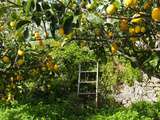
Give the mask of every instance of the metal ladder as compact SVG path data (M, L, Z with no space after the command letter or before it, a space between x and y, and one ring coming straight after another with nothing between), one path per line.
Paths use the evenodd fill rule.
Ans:
M95 95L96 108L97 106L98 108L98 88L99 74L98 76L99 72L99 64L100 63L96 62L96 71L83 71L82 68L81 64L79 64L79 69L78 74L79 72L78 78L78 82L77 93L78 97L80 95ZM95 88L96 88L95 92L80 92L80 86L84 84L95 84ZM91 73L95 73L96 75L96 77L94 81L93 80L91 81L90 79L90 82L87 78L87 81L85 78L85 81L82 81L81 79L82 73L87 73L87 74Z

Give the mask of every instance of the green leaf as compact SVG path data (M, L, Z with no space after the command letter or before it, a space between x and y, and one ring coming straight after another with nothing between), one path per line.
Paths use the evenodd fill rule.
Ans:
M48 3L49 2L42 2L42 8L45 10L50 9L50 7Z
M21 5L21 0L17 0L17 4L20 5Z
M121 4L120 0L115 0L113 4L117 7L115 8L120 8Z
M12 12L11 15L11 19L16 20L19 18L19 17L16 12Z
M158 64L159 58L160 57L156 56L151 60L150 59L149 63L152 67L156 67Z
M30 21L26 20L22 20L18 21L18 22L16 26L16 29L18 29L22 27L24 25L30 23Z
M64 30L65 34L67 34L72 30L72 26L73 16L67 16L69 17L65 18L64 24L63 27L64 25Z
M32 16L32 20L38 25L36 26L40 26L41 22L41 18L42 14L41 12L37 12L35 11Z
M33 0L28 0L27 3L25 10L26 14L27 17L29 14L30 9L32 1Z
M92 23L98 25L99 25L103 24L104 20L103 22L103 19L102 19L98 16L93 13L89 13L87 16L87 20Z

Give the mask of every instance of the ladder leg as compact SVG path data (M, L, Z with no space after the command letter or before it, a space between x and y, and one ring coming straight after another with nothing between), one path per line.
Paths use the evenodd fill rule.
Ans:
M97 61L97 68L96 73L97 71L96 78L96 107L98 107L98 81L99 77L98 79L99 74L98 76L99 70L98 72L99 68L99 63Z
M80 91L80 85L81 73L81 65L79 63L79 70L78 81L78 85L77 96L79 95Z

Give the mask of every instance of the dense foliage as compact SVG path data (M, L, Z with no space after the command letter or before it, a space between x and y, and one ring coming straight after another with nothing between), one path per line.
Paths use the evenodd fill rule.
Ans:
M34 119L36 120L41 119L43 120L47 119L49 120L56 119L72 120L70 119L83 120L125 120L123 119L132 120L156 120L160 119L160 115L159 111L160 111L159 105L160 103L155 103L153 104L145 102L139 102L128 108L124 108L116 105L115 104L104 106L98 109L93 106L93 101L88 101L91 102L84 105L83 103L82 105L82 100L79 98L69 96L65 98L58 98L55 100L51 99L50 102L42 102L37 100L37 102L36 103L18 104L14 102L11 104L7 105L3 103L1 103L0 114L0 119L7 120L13 119L14 120L18 120L16 119L23 120L27 120ZM77 101L79 102L77 106Z
M138 103L127 109L119 107L111 100L108 101L106 108L99 109L95 109L89 105L77 104L78 99L74 93L76 87L78 66L80 63L91 60L97 60L102 66L102 80L100 85L102 94L100 95L105 95L118 89L118 84L125 83L132 85L133 81L142 79L140 69L151 75L160 76L160 61L159 57L160 43L160 0L103 0L99 1L95 0L54 0L50 1L42 0L17 0L14 2L1 0L0 7L0 99L8 105L1 104L0 119L56 119L79 119L81 120L86 119L90 120L95 119L119 120L130 119L140 120L143 119L148 120L155 119L159 119L159 102L155 104L143 103ZM89 101L91 105L93 101ZM94 116L91 112L95 113Z
M130 86L133 85L134 81L141 81L142 79L142 74L141 70L137 68L133 68L130 61L121 56L115 56L113 57L109 57L107 63L103 65L102 66L102 77L100 81L100 85L101 93L106 94L108 93L119 92L119 86L123 84L124 83L130 85Z

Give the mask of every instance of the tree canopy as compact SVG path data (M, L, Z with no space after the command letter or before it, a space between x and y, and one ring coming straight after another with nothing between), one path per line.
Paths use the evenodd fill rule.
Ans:
M44 0L18 0L15 2L8 0L6 1L1 1L0 8L1 28L0 26L1 36L1 46L9 43L12 44L19 43L17 44L21 46L28 41L34 33L37 42L38 40L41 45L42 43L41 39L37 33L36 28L41 27L43 31L43 39L50 37L54 38L56 40L62 40L67 42L76 41L81 45L87 46L97 54L99 58L104 58L108 55L114 56L115 55L123 55L128 59L132 61L133 65L142 69L147 72L155 75L159 75L160 69L160 58L159 60L160 52L159 54L160 46L160 0L102 0L98 1L94 0L54 0L50 1ZM8 40L4 40L5 37ZM14 34L15 36L10 35Z

